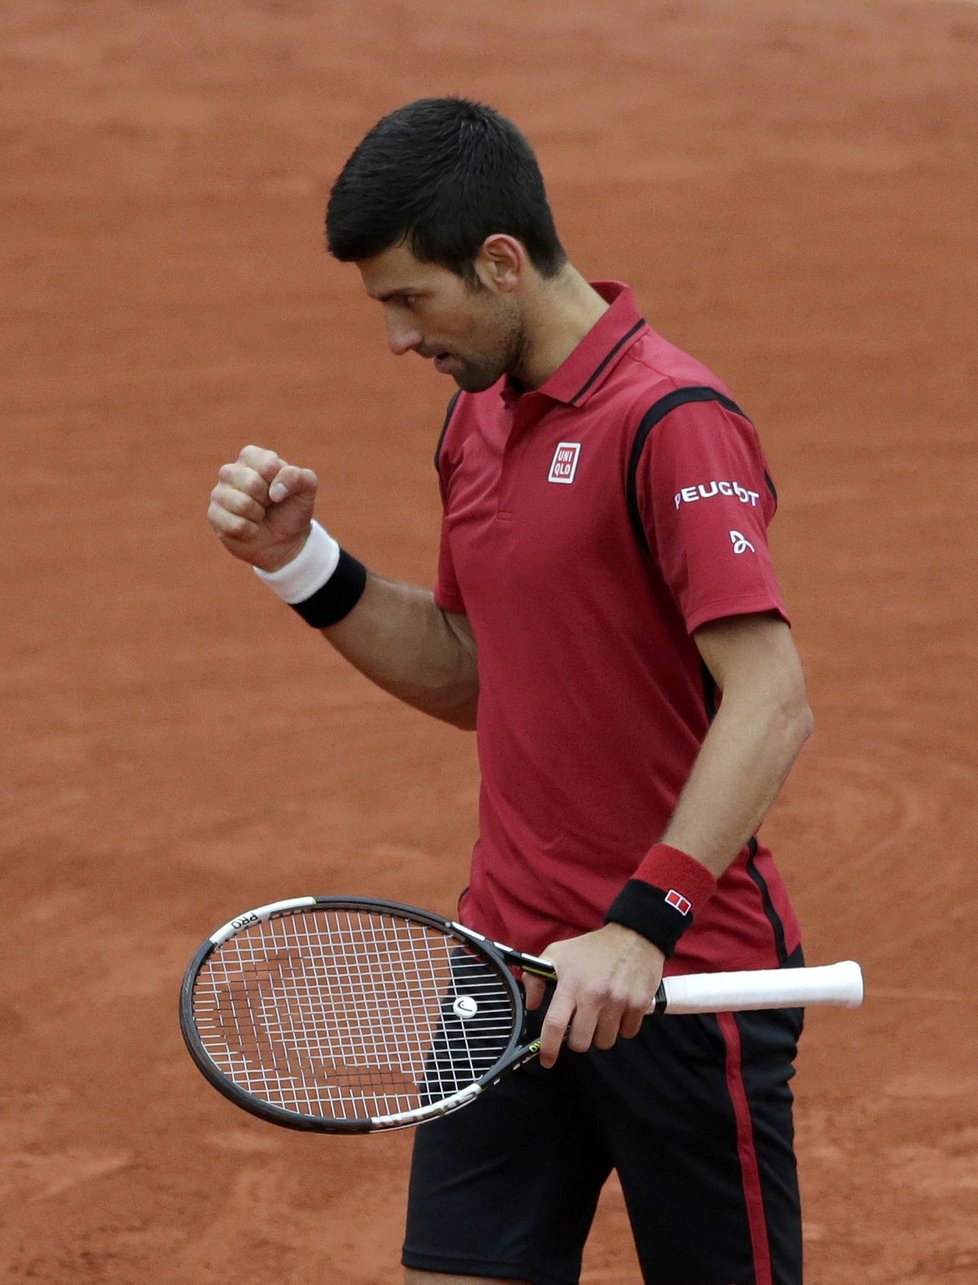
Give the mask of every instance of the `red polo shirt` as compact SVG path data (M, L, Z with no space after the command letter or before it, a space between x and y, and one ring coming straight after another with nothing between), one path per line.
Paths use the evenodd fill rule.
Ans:
M496 939L539 953L552 941L594 929L651 844L661 838L709 725L713 693L691 633L707 621L740 614L783 611L765 535L777 502L756 432L712 373L649 329L626 286L597 283L611 307L541 389L521 392L504 379L482 394L458 394L437 455L445 510L436 599L444 609L467 614L477 641L480 685L477 736L481 771L480 830L461 913L465 922ZM667 971L774 966L798 944L798 926L770 853L753 841L719 882L717 891L681 940Z

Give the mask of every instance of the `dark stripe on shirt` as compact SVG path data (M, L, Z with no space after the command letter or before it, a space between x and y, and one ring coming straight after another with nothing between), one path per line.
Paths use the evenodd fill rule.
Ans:
M570 405L576 405L596 381L604 370L623 346L627 343L642 329L648 324L642 318L618 341L597 367L582 387L570 400Z
M719 689L715 679L704 661L701 661L701 676L704 704L708 719L711 723L715 717L719 707Z
M457 403L462 390L460 388L452 397L449 402L434 455L434 462L436 470L440 473L440 455L444 440Z
M640 546L646 552L650 552L637 497L637 468L646 442L653 429L663 418L680 405L710 401L716 401L730 411L745 419L744 412L729 398L715 389L702 386L694 386L676 390L662 398L647 411L639 425L629 458L627 481L627 503L629 520Z
M746 868L748 874L757 887L761 895L764 913L773 931L779 965L784 966L788 959L783 922L775 907L766 882L756 865L756 857L759 844L753 836L748 842L749 856Z

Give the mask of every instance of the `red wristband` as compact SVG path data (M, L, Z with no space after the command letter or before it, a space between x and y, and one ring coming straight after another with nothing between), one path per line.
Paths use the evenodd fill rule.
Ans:
M679 938L692 923L694 914L704 906L716 888L716 879L707 868L690 856L668 845L656 844L649 852L608 910L604 921L619 923L643 935L669 957L674 953Z
M660 843L652 846L632 876L663 890L668 898L673 894L688 905L676 907L693 916L700 911L716 889L716 878L706 866L684 852L667 844Z

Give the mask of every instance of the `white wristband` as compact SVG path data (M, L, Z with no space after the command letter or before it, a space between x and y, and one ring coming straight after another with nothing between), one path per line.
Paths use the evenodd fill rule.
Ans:
M253 566L254 573L283 601L288 604L299 603L310 597L326 584L336 569L340 555L340 545L316 520L312 520L310 531L305 544L296 557L274 572L266 572Z

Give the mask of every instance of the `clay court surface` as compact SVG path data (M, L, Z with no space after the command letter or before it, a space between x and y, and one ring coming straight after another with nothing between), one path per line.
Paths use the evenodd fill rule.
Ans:
M326 260L320 241L327 185L363 131L388 109L421 94L459 92L489 100L520 121L538 148L568 252L588 275L629 279L652 325L714 366L760 427L783 502L772 536L819 726L764 831L792 880L812 963L855 956L866 968L868 997L861 1011L811 1013L796 1085L810 1285L956 1285L978 1281L978 900L976 896L976 521L978 8L968 3L738 0L453 0L7 0L0 17L2 184L0 379L4 416L0 1071L0 1280L131 1285L381 1285L396 1281L408 1135L324 1139L279 1130L239 1113L204 1084L182 1048L175 1003L185 962L210 930L248 906L307 892L376 894L452 912L474 834L477 783L471 738L398 707L358 678L218 547L203 519L217 466L253 440L320 471L329 527L374 568L427 585L433 578L439 504L431 456L450 386L417 358L393 359L354 271ZM586 1284L637 1282L620 1196L608 1188L586 1258Z

